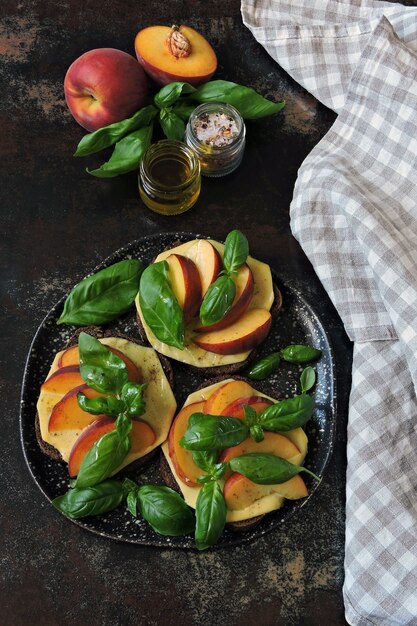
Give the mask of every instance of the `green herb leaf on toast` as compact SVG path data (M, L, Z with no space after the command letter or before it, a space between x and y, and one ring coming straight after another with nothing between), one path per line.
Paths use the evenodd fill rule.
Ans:
M186 449L199 451L218 450L238 445L247 437L249 430L247 425L241 420L237 418L226 416L216 416L200 413L193 414L193 418L179 444Z
M196 520L195 539L197 550L204 550L210 547L216 543L223 531L226 521L227 508L221 488L216 481L209 481L203 485L198 495L196 505Z
M227 275L220 276L211 284L206 293L200 308L200 321L203 326L211 325L222 319L231 308L236 292L236 286L232 278Z
M237 472L243 475L253 482L259 484L279 484L289 480L301 472L306 472L315 478L319 481L321 479L305 467L293 464L286 460L272 454L266 453L249 453L234 458L230 460L229 464L232 471Z
M125 313L132 305L139 289L139 281L144 268L140 260L128 259L111 265L84 279L74 287L65 302L63 311L57 322L59 324L65 323L78 325L105 324Z
M162 342L168 345L176 347L180 349L184 349L184 322L183 313L175 297L170 285L168 277L168 265L166 261L162 261L149 265L143 272L140 283L139 300L141 311L145 321L157 338Z
M246 261L249 254L249 246L248 241L244 234L236 229L228 233L225 242L223 263L226 270L229 274L235 273Z
M99 341L85 332L81 332L78 341L80 360L80 374L87 385L98 392L112 394L119 393L128 381L128 372L127 367L123 360L120 358Z
M314 400L309 395L300 395L292 398L280 401L264 409L259 416L259 423L264 430L279 432L286 431L305 425L312 416L314 411Z

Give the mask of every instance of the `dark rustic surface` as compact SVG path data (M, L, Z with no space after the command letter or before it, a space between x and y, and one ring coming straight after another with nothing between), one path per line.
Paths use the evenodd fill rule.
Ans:
M335 118L276 66L241 23L238 0L187 0L170 2L119 0L28 1L2 0L0 11L1 150L0 223L2 238L0 262L2 301L0 389L3 403L2 484L0 500L0 531L2 539L0 574L1 622L8 625L161 624L206 625L344 625L342 594L344 526L345 428L349 381L350 348L342 326L309 263L290 234L288 210L298 167ZM20 384L31 337L50 307L103 258L133 239L159 232L181 230L194 231L221 239L235 226L247 233L253 255L267 261L290 282L303 290L324 318L333 341L338 364L339 402L337 445L323 484L309 505L288 526L242 547L203 553L162 550L122 544L99 538L80 529L53 510L28 474L20 446L18 423ZM104 182L86 175L84 165L99 163L99 158L75 159L71 156L83 131L72 119L64 103L62 84L67 67L79 54L96 47L115 47L133 53L133 40L138 29L149 24L183 22L201 30L214 45L219 57L218 76L253 86L267 96L288 101L283 114L248 124L247 151L241 169L223 180L205 180L199 204L182 216L165 218L150 212L139 202L135 174Z

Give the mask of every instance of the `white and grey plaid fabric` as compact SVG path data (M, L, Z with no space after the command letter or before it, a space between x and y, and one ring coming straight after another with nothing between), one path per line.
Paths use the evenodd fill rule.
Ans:
M339 113L334 125L303 163L299 172L291 208L291 226L340 314L349 337L355 342L348 427L345 579L344 594L347 621L356 625L417 625L417 189L417 53L417 8L378 2L323 0L242 0L243 21L269 53L304 87Z

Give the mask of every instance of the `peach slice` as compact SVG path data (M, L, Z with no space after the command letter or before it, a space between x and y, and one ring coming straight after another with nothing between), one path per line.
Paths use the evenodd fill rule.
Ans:
M266 398L259 396L252 395L252 396L240 398L232 402L227 406L223 409L222 414L242 419L245 417L244 405L248 405L255 410L258 415L267 407L273 404L273 402Z
M75 442L71 450L68 462L69 475L72 477L77 476L82 462L85 456L94 444L97 441L104 435L115 429L115 419L110 417L105 417L95 421L83 431ZM132 430L130 435L131 441L131 446L130 453L138 453L152 445L156 437L154 432L150 425L145 422L137 420L132 420Z
M136 383L141 383L142 378L138 368L129 357L125 355L118 349L110 346L106 346L110 351L123 360L127 367L129 379L129 381ZM58 368L60 368L74 365L79 366L79 352L78 345L74 345L63 352L58 361Z
M169 276L170 284L179 305L183 311L186 322L193 318L198 312L201 301L201 286L200 275L196 265L192 260L182 255L176 254L171 254L166 258L169 268Z
M204 412L205 401L199 401L183 407L174 420L171 427L168 439L168 446L169 454L174 466L176 472L178 476L182 481L190 486L195 487L199 486L196 479L205 472L197 466L194 462L191 451L187 450L178 443L187 429L189 418L193 413L200 413Z
M201 288L201 297L203 298L209 287L216 279L222 268L222 261L219 253L213 245L207 240L202 239L195 242L188 250L186 254L187 258L193 261L197 268L200 276Z
M79 367L75 365L70 365L59 369L52 373L44 382L41 387L41 391L64 395L74 388L85 384L85 382L82 378L80 372Z
M270 312L264 309L255 308L248 310L231 325L226 328L216 331L204 333L193 339L194 343L203 349L212 352L225 355L236 354L251 350L260 344L267 336L272 323L272 318Z
M253 388L246 381L240 380L231 380L216 388L210 395L205 402L204 413L214 415L220 415L224 414L224 409L236 400L253 395Z
M48 432L56 432L66 430L81 430L85 428L102 416L93 415L81 409L78 404L77 395L80 391L89 398L93 398L106 395L93 390L85 384L70 390L53 408L48 423Z
M264 439L258 443L249 437L240 444L222 451L219 457L219 462L227 462L231 459L244 454L256 452L257 453L268 453L273 454L284 459L290 460L300 454L298 448L286 437L278 433L270 432L264 432ZM232 473L229 469L226 473L226 478Z
M215 52L205 38L199 33L190 27L181 25L178 30L178 37L184 44L181 50L181 56L176 56L177 50L168 44L168 39L172 33L172 28L165 26L153 26L145 28L138 32L135 39L135 49L138 60L147 74L159 85L164 85L176 81L183 81L194 85L198 85L209 80L217 68L217 58Z
M254 483L244 476L238 473L233 473L226 481L224 487L224 496L228 510L238 510L246 508L261 498L275 493L285 498L293 500L305 497L309 494L302 478L298 475L283 483L271 485L261 485Z
M236 288L236 293L230 309L224 317L216 323L205 326L199 326L195 328L196 332L210 332L228 327L233 323L245 312L249 305L254 291L254 281L252 272L248 265L244 264L238 271L237 275L232 277Z

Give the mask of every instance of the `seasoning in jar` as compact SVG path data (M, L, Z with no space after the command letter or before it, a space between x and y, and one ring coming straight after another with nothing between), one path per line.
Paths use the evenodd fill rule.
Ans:
M158 213L166 215L175 215L185 212L193 206L199 197L201 185L200 164L196 154L183 142L172 140L161 140L148 148L141 161L139 172L139 187L140 197L147 207Z
M187 125L185 137L186 143L197 153L201 166L201 173L206 176L219 177L230 173L236 169L242 160L245 144L245 127L243 119L238 111L232 105L210 102L198 106L192 113Z

